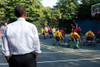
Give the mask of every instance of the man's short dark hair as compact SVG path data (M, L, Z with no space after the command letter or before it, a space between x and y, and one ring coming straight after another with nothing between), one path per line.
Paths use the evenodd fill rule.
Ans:
M26 12L25 7L21 5L19 5L15 7L14 12L16 17L20 17L23 16L24 12Z

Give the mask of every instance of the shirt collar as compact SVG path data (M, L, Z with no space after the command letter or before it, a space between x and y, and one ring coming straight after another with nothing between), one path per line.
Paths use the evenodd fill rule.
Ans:
M21 17L20 17L16 20L19 21L25 21L25 18Z

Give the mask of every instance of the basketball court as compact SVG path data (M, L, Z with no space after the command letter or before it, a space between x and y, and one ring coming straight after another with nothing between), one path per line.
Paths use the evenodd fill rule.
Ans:
M38 60L37 64L38 63L37 67L99 67L100 65L100 47L99 43L98 45L95 46L97 47L89 46L84 46L80 49L76 49L68 48L66 46L67 43L65 43L65 46L57 46L59 45L53 46L52 43L52 39L43 39L39 40L41 41L41 48L42 52L39 56ZM0 53L0 67L8 67L8 62L7 64L6 60L2 54ZM1 52L1 44L0 46L0 50Z

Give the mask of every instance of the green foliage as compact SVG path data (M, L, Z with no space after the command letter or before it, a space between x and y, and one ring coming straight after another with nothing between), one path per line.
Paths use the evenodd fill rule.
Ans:
M46 25L45 26L53 27L57 27L59 25L59 21L61 18L61 14L59 9L52 8L52 9L49 7L43 7L43 12L45 16L44 18L45 18L44 24L46 21Z
M4 4L3 0L0 0L0 24L4 22L8 22L6 21L7 19L5 16L5 2Z
M79 5L76 0L59 0L59 1L55 7L54 7L57 11L59 9L60 13L59 17L60 15L60 20L58 22L59 26L57 27L62 28L65 30L66 30L70 29L70 25L72 22L73 24L77 16L78 10Z
M4 23L5 22L11 23L12 22L17 20L17 17L14 16L14 8L18 5L22 5L26 8L27 16L26 20L35 24L38 28L39 30L39 27L42 27L41 23L43 22L40 22L42 18L46 17L45 16L43 12L42 7L43 7L40 1L38 0L0 0L0 22ZM45 23L47 23L46 21Z
M50 23L51 17L51 8L49 7L42 7L43 13L45 16L44 18L41 18L41 24L44 26L42 27L47 26L48 26L49 21Z
M16 20L17 19L14 15L14 8L18 5L22 5L26 8L27 16L26 20L27 20L31 22L36 21L40 19L42 19L40 18L44 16L42 11L41 8L41 3L39 1L33 0L6 0L5 2L7 3L6 8L6 12L7 10L6 15L9 19L9 22L12 22Z
M42 29L41 28L46 26L53 27L57 27L65 29L63 30L68 30L70 29L70 25L71 23L75 23L76 19L76 18L81 19L87 19L91 18L91 5L95 4L100 2L100 0L82 0L82 4L78 4L77 0L58 0L57 5L52 8L48 7L44 7L41 2L40 0L0 0L0 23L8 22L10 23L17 20L17 19L14 15L14 8L18 5L23 5L26 9L27 13L27 17L26 20L36 25L38 29Z
M59 9L52 9L51 14L51 19L50 17L51 20L48 24L52 27L58 27L59 23L59 21L61 18L61 14Z
M41 27L42 27L39 21L33 21L35 22L31 22L37 27L39 34L41 31Z
M78 4L77 4L76 0L59 0L59 2L58 2L56 7L54 7L60 9L60 11L62 15L62 20L71 20L76 17L77 13Z

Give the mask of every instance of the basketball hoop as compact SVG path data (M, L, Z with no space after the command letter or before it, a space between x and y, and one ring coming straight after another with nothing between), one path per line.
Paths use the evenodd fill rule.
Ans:
M97 14L100 14L100 6L99 8L100 3L98 3L91 6L91 14L93 17Z
M96 12L92 12L92 16L95 17L95 15L98 13Z
M92 13L92 16L95 17L95 13Z

